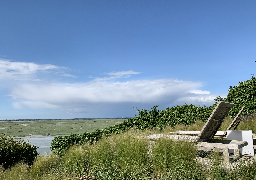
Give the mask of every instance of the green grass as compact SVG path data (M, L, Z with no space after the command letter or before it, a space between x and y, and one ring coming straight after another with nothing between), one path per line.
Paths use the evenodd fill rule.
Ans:
M75 179L84 175L85 175L99 179L146 179L162 177L168 179L171 177L179 177L183 178L192 177L198 179L204 179L203 171L199 169L199 167L193 165L196 154L196 151L192 143L184 142L179 143L164 139L157 141L154 146L149 146L149 142L145 138L141 138L141 136L150 132L150 131L141 133L131 130L132 131L118 135L114 135L108 138L104 138L95 144L93 145L85 144L81 146L74 146L68 150L65 155L60 157L55 155L40 157L35 161L34 165L30 168L23 164L20 164L12 168L7 170L0 175L0 179L10 179L19 177L21 179ZM181 148L185 149L182 152L177 150Z
M30 167L21 163L0 173L0 179L7 180L15 179L38 180L59 179L63 180L70 179L78 179L83 176L89 179L126 179L249 179L256 179L256 162L248 165L242 164L232 170L228 170L224 167L220 166L222 162L222 157L217 153L213 154L208 158L213 162L213 166L207 168L195 160L198 155L193 143L184 141L173 141L169 139L161 139L154 141L149 141L143 137L150 134L161 133L170 134L171 131L184 130L200 130L204 124L202 121L198 121L190 126L178 125L174 128L168 127L161 131L157 130L151 130L141 131L132 129L125 133L113 135L109 137L105 137L92 145L86 143L80 146L72 146L63 156L53 155L38 157L32 166ZM238 129L247 130L252 129L255 133L256 125L256 117L240 123ZM233 119L226 118L221 126L221 130L225 130Z
M131 130L128 132L102 139L93 145L85 144L81 146L74 146L67 151L63 156L51 155L36 158L37 159L31 167L23 164L19 164L0 173L0 179L6 180L17 179L35 180L58 179L77 179L83 176L102 180L109 179L255 179L256 175L256 162L249 166L241 165L236 169L229 171L219 166L221 160L217 155L213 156L214 166L210 169L205 168L195 160L197 152L193 143L184 141L174 141L166 139L160 139L151 143L146 139L141 137L147 134L155 133L155 131L146 131L142 132Z
M0 135L3 134L10 136L15 136L22 137L32 135L68 135L72 133L75 134L81 134L85 132L85 131L90 132L91 132L97 129L102 129L106 127L115 125L122 122L127 119L93 119L91 120L48 120L14 121L0 121Z
M102 180L109 179L256 179L256 162L248 166L242 165L232 171L228 171L219 165L222 159L217 154L213 156L214 166L210 169L205 168L195 160L197 152L193 143L184 141L174 141L167 139L160 139L150 143L148 140L142 137L148 134L158 133L155 131L148 130L142 132L134 130L128 132L102 139L93 145L85 144L81 146L72 146L63 156L51 155L36 158L37 159L31 167L23 164L19 164L0 173L0 179L6 180L11 179L41 180L52 179L77 179L83 176Z

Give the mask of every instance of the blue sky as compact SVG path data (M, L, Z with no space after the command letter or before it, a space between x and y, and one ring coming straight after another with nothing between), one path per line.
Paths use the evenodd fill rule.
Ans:
M42 1L26 0L0 0L0 119L45 118L114 117L133 117L137 112L136 107L140 109L149 109L155 105L160 105L159 109L181 105L185 103L206 106L212 105L216 96L226 97L229 86L235 86L240 81L248 80L255 73L256 62L256 1L241 1L233 0L219 1L197 0L97 0L77 0L73 1L61 0L46 0Z

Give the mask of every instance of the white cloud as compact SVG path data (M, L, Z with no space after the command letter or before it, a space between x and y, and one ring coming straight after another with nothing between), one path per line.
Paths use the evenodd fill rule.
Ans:
M210 95L204 96L206 95L201 94L203 95L194 96L194 97L192 96L188 96L177 99L176 102L200 102L205 103L215 101L213 100L217 97L216 96Z
M105 73L112 76L113 76L117 78L126 77L130 77L131 75L140 74L140 72L136 72L132 70L128 70L130 71L123 71L115 72Z
M203 92L204 93L200 94L188 93L189 94L182 96L184 97L178 98L175 102L175 104L185 104L183 103L198 105L204 105L208 106L212 105L215 101L213 100L218 96L225 97L228 95L226 94L207 94Z
M130 71L121 71L115 72L103 73L109 75L109 77L105 77L101 78L97 77L93 79L96 81L105 81L114 80L120 78L128 78L132 75L140 74L140 72L136 72L132 70L128 70ZM92 76L91 78L93 78Z
M110 82L106 81L82 83L66 84L54 84L46 83L42 84L38 83L28 84L20 84L19 87L12 90L11 95L14 99L27 99L36 101L40 101L50 103L72 103L72 101L87 102L93 103L108 102L141 102L143 103L155 101L162 101L171 96L179 97L181 95L186 93L188 89L197 88L201 84L194 82L178 82L172 79L159 79L157 80L141 80L137 81L115 82Z
M60 76L72 78L77 78L77 76L70 74L66 73L65 71L69 70L68 68L64 67L57 66L50 64L38 64L31 62L16 62L5 59L0 59L0 80L2 85L5 84L16 86L17 83L25 83L25 84L29 81L33 82L37 81L46 82L53 81L57 78L53 78Z
M39 71L43 71L57 69L60 68L54 65L48 64L39 65L34 63L22 62L12 62L8 60L2 59L0 59L0 78L3 78L10 77L13 75L26 75L33 74Z
M43 108L82 109L86 106L104 103L116 104L121 103L153 104L165 104L185 102L188 103L198 102L205 103L214 102L213 100L217 96L206 94L203 90L201 95L198 93L202 91L196 91L198 94L190 93L186 93L189 91L194 92L190 89L196 89L201 86L202 83L186 81L179 81L172 79L159 79L155 80L144 80L120 82L97 81L93 81L86 83L60 84L46 83L42 84L38 83L28 84L20 84L18 88L13 89L10 95L15 101L14 107Z
M102 116L111 113L123 112L122 115L132 111L127 111L128 108L143 106L142 108L149 108L155 105L160 105L163 109L169 106L170 107L180 104L205 104L210 105L214 103L214 99L219 95L212 95L209 91L201 90L202 84L201 82L184 81L173 79L134 80L124 79L134 75L140 74L140 72L135 72L134 70L104 73L109 76L102 78L98 77L88 82L67 83L63 83L56 81L50 81L55 76L77 77L76 76L64 73L65 68L49 64L40 65L35 63L17 62L13 62L6 60L0 59L0 79L6 76L10 77L8 83L13 80L13 85L8 87L10 90L9 95L13 100L12 104L14 108L47 109L58 109L66 112L69 114L85 113L89 112L100 113ZM52 74L43 79L37 76L38 72L50 71ZM18 76L19 81L16 80Z
M210 94L210 91L206 91L198 90L192 90L188 92L190 92L196 94Z

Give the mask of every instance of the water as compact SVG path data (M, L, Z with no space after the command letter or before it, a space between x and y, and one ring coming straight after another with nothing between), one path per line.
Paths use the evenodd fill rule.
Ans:
M32 135L34 136L18 137L18 139L22 139L26 142L30 142L29 143L38 147L37 151L39 154L39 156L48 155L46 154L51 154L51 150L50 149L51 143L54 137L57 137L55 136L48 136L36 135Z

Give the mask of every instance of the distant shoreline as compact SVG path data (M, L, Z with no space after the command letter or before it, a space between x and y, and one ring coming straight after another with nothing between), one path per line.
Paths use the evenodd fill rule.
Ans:
M103 129L107 127L116 125L122 123L128 119L117 119L103 118L101 119L64 119L60 120L56 119L52 120L51 119L45 120L41 119L35 120L30 119L30 120L26 119L22 120L0 120L0 135L5 135L15 137L37 136L40 137L40 135L45 136L55 136L75 134L82 134L86 132L92 132L98 129Z
M6 121L10 122L14 121L12 122L21 121L26 122L26 121L30 122L28 121L35 121L50 120L54 120L52 121L57 120L89 120L102 119L100 120L107 119L129 119L132 117L119 117L115 118L81 118L65 119L13 119L7 120L9 119L1 120L0 121L1 122L6 122Z

